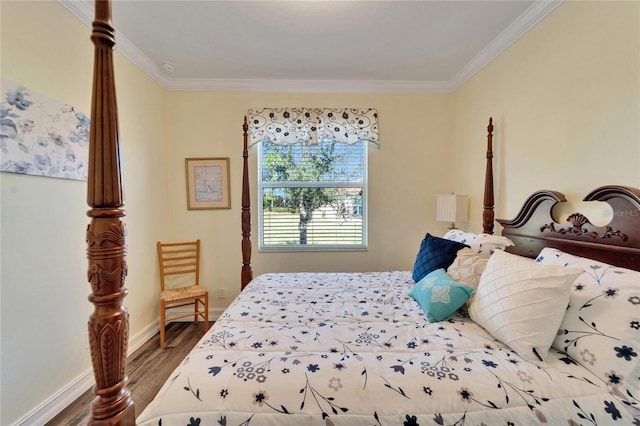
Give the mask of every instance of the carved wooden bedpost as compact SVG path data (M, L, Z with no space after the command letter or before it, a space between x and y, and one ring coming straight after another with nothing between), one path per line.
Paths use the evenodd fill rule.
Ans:
M245 115L243 126L244 145L243 146L243 170L242 193L242 211L241 215L242 225L242 250L243 264L241 274L241 289L244 289L247 284L252 280L253 276L251 265L251 242L250 238L251 234L250 192L248 168L248 129L247 118Z
M127 273L126 256L126 230L121 218L125 216L123 191L121 177L117 108L113 65L114 29L111 22L111 5L109 0L95 0L95 17L91 39L95 46L94 69L91 115L87 204L92 208L86 214L91 218L86 235L87 242L88 276L92 291L89 301L95 305L88 324L90 348L95 381L93 392L96 396L91 407L90 425L135 425L135 407L126 384L125 369L129 327L127 310L122 304L127 292L124 286Z
M492 159L493 157L492 146L493 128L492 119L490 116L487 130L488 134L487 139L486 166L483 211L483 232L487 234L493 234L494 222L494 202L493 179Z

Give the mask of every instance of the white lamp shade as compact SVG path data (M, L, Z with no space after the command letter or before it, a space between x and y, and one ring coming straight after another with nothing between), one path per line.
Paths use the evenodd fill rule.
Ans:
M437 197L437 221L456 222L468 222L468 197L464 195L448 194L439 194Z

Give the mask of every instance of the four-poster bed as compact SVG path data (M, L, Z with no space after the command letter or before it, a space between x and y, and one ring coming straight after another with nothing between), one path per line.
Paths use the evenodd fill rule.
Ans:
M437 323L426 320L427 307L417 304L410 295L430 274L416 283L408 271L349 273L265 273L253 279L223 313L137 419L139 424L310 425L540 424L580 424L586 419L592 424L635 424L640 421L639 399L640 367L637 357L640 293L640 229L637 215L640 210L640 190L622 186L602 186L584 199L609 203L615 215L606 227L596 227L579 214L570 216L569 226L554 222L551 211L555 204L566 201L562 193L542 190L529 196L515 220L499 220L504 227L503 234L516 244L503 250L489 250L474 300L469 309L470 318L457 311ZM482 257L482 248L495 241L491 235L449 231L462 236L473 254ZM492 307L492 295L520 285L517 293L527 301L504 296L505 311ZM484 309L504 316L498 328L483 316ZM515 331L520 323L525 329L501 334L502 324ZM531 345L531 355L520 350L522 343ZM512 271L515 279L501 271Z
M574 425L584 419L594 424L640 422L637 349L634 325L640 326L632 305L640 304L640 295L633 284L640 269L640 190L621 186L599 187L584 199L610 203L615 215L606 227L592 226L582 214L570 215L570 227L554 222L550 209L565 197L554 191L539 191L527 199L514 221L498 220L504 228L502 237L493 237L492 120L488 127L485 187L483 202L483 234L464 233L462 243L472 249L505 236L516 244L504 250L477 252L493 275L482 273L469 318L457 312L437 324L426 320L425 309L408 294L417 285L408 271L353 273L310 273L264 274L254 279L251 267L250 207L247 139L248 125L244 120L241 292L164 385L152 403L136 418L140 425L205 424L235 425L262 424L382 425L457 424L560 423ZM92 37L96 49L93 93L88 194L91 222L87 231L89 277L95 309L89 320L90 349L96 382L90 423L104 425L135 424L135 409L126 387L125 360L128 336L128 313L125 307L126 248L115 95L112 60L114 41L109 2L97 0ZM535 275L541 270L564 278L565 303L558 312L567 312L547 357L531 361L485 329L478 307L490 302L485 290L506 280L493 273L513 261ZM606 293L598 287L572 283L576 276L587 280L594 269L613 273L597 275ZM575 318L590 317L590 335L575 329L581 325ZM580 292L596 288L595 296L579 306ZM592 307L614 299L615 307L600 312ZM530 278L529 284L542 294L546 289ZM608 316L627 323L606 324ZM595 339L599 348L582 346Z

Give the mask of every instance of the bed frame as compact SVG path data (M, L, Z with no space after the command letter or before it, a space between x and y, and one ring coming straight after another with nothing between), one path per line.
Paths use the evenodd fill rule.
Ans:
M95 308L88 321L90 349L95 381L93 392L96 396L92 404L89 425L135 425L135 405L126 386L125 366L129 329L129 314L122 301L126 295L125 278L127 274L126 253L126 230L122 219L125 215L121 173L117 109L112 52L115 45L114 29L111 22L111 4L109 0L96 0L91 39L95 47L94 79L92 100L87 203L90 207L87 213L90 219L86 235L87 242L88 276L92 292L89 299ZM583 215L576 213L569 217L570 227L555 223L551 216L551 208L558 202L566 201L564 195L553 191L541 191L530 196L514 220L497 220L504 228L503 233L517 243L512 252L530 257L535 256L543 246L555 247L567 252L597 259L640 271L640 189L620 186L605 186L595 190L585 197L585 201L606 201L614 209L614 218L608 226L600 228L592 225ZM247 135L248 128L246 117L243 126L244 136L242 202L242 259L241 284L243 288L252 279L251 258L251 233ZM483 213L483 232L493 234L494 212L492 150L493 122L489 119Z

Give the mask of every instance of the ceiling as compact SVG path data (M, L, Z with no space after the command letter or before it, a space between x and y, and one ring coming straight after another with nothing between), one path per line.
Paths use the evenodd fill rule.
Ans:
M448 92L453 91L556 8L562 1L486 0L365 1L309 0L288 1L114 0L112 4L113 23L116 29L117 49L168 90L322 91L345 92ZM59 0L59 2L89 26L93 18L93 3L87 0Z

